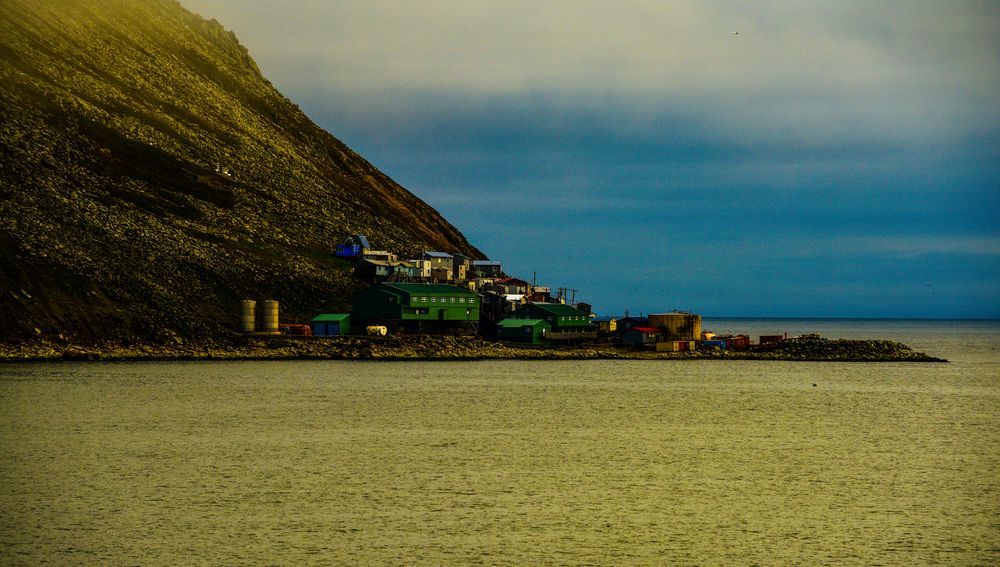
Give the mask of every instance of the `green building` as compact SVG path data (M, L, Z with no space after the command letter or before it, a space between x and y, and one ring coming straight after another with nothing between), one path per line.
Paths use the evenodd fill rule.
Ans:
M584 312L568 305L554 303L532 302L524 305L512 314L510 318L521 319L539 319L551 324L551 330L547 331L545 337L547 341L579 342L596 339L596 328L590 321L590 317Z
M498 339L504 341L522 342L533 344L542 344L546 343L546 335L551 329L551 325L546 321L539 319L512 319L508 318L500 321L497 325Z
M313 336L337 336L348 335L350 332L350 314L320 314L312 319L310 322Z
M480 302L477 294L461 287L444 284L416 283L381 283L354 294L352 316L356 323L365 324L385 324L391 326L401 325L420 328L420 323L438 322L443 323L479 322Z

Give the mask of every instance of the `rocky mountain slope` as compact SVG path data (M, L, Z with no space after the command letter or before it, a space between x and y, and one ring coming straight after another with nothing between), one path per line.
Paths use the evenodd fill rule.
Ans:
M459 231L427 205L311 121L264 78L245 48L219 23L202 19L173 0L2 0L0 10L0 341L13 342L35 338L165 340L179 334L208 336L236 327L239 298L274 298L282 302L283 319L304 319L316 311L341 309L359 284L333 255L334 246L348 233L367 234L375 246L404 253L430 248L482 256Z

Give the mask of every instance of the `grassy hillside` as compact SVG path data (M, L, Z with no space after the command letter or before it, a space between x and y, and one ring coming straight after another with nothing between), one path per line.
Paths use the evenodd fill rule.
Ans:
M244 47L222 25L190 13L173 0L5 0L0 3L0 295L0 340L10 342L34 338L165 340L176 334L210 335L236 326L239 298L279 299L286 319L302 319L319 310L339 309L359 285L333 253L334 245L349 233L366 233L377 247L408 253L427 247L481 256L454 227L427 205L317 126L265 79Z

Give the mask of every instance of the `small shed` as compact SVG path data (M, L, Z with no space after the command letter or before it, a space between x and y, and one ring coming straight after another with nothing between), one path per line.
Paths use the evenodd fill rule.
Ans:
M320 314L310 321L313 336L339 336L349 334L350 328L350 314Z
M497 324L498 338L504 341L520 342L534 344L542 344L546 342L545 337L551 328L549 323L540 319L503 319Z

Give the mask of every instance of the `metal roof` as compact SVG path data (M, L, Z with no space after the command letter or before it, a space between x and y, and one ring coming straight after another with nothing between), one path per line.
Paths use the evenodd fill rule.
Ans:
M502 261L487 260L473 260L473 266L500 266Z
M350 317L350 314L320 314L313 318L310 322L339 322L345 319Z
M424 252L424 255L431 257L447 258L451 258L455 257L451 254L442 252L435 252L432 251L428 252Z
M475 295L475 293L465 288L457 286L445 284L417 283L381 283L376 287L389 288L396 291L414 294L430 293L439 294L449 293L452 294Z
M353 242L357 245L359 245L364 248L372 248L366 236L362 235L350 235L349 240L353 239Z
M636 331L649 334L653 333L657 333L661 332L660 330L655 328L645 327L634 326L629 329L625 332L632 331Z
M534 326L540 323L550 327L550 323L540 319L508 319L510 318L501 320L497 324L498 327L513 327Z
M533 302L528 304L544 310L558 316L582 316L586 317L586 313L567 305L563 304L537 302Z

